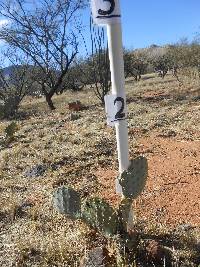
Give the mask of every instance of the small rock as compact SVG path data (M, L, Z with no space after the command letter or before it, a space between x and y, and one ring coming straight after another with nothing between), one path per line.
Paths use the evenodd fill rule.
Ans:
M44 174L47 169L48 168L44 165L38 164L40 165L37 165L33 167L29 170L25 172L25 176L31 178L41 176Z
M110 267L115 265L112 265L113 261L113 260L109 255L109 254L108 250L104 247L97 247L89 251L87 255L82 258L80 263L80 267Z

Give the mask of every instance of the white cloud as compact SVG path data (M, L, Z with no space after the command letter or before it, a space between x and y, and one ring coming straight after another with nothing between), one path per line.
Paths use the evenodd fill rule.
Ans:
M0 28L3 26L7 25L8 23L9 25L9 20L7 19L0 19Z
M0 30L1 28L2 27L9 24L9 20L7 19L0 19ZM1 48L3 44L4 46L5 42L2 40L0 40L0 46Z

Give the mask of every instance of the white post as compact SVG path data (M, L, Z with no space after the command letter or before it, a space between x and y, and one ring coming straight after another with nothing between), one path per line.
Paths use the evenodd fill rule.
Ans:
M111 75L112 89L112 93L124 98L125 106L126 111L126 102L125 87L124 68L123 51L122 40L122 36L121 23L116 23L118 24L113 24L107 25L108 43L109 51L110 67ZM127 170L129 164L129 160L128 133L127 122L126 120L127 119L115 122L116 135L117 143L118 156L119 166L119 172L121 173L125 170ZM116 185L116 189L117 193L121 193L121 187L117 181Z
M124 71L123 50L122 39L121 20L121 16L119 0L91 0L91 4L94 22L98 25L107 25L107 31L109 51L110 66L112 87L112 94L105 97L106 106L107 112L107 120L109 125L115 125L116 131L117 146L119 166L119 173L122 173L123 171L128 169L129 162L128 131L126 118L127 110L126 106L125 85ZM117 193L122 193L122 189L117 180L116 182L116 189Z

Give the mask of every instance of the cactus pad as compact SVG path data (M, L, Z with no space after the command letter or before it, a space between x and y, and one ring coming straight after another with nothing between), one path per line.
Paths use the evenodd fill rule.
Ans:
M145 186L148 173L148 169L147 159L141 156L131 160L129 168L118 176L119 183L122 187L122 192L125 197L133 199L135 198L141 193Z
M79 194L74 190L70 188L62 186L55 191L53 195L53 202L54 206L60 213L65 214L72 218L73 219L77 219L81 217L81 203Z
M108 203L103 200L98 198L87 200L83 208L82 215L83 220L88 224L93 227L107 235L112 235L116 234L118 225L118 220L117 215L114 210Z

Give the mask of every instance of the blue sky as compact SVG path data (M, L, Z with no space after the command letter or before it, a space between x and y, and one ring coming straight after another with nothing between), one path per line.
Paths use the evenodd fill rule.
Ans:
M196 32L200 31L200 0L164 0L166 1L158 0L120 0L122 17L123 39L124 46L131 49L147 47L153 44L161 45L175 43L182 38L187 37L191 40L194 38ZM86 26L84 34L88 49L90 50L91 44L90 45L89 25L90 9L89 7L84 12L83 21ZM85 53L85 48L80 48L80 55ZM5 21L1 19L0 22L0 27Z
M194 37L196 32L200 31L200 0L164 0L166 1L158 0L120 0L122 14L123 42L124 46L128 48L138 48L150 46L152 44L162 45L170 43L176 43L182 38L187 37L191 41ZM84 14L84 23L89 24L89 7ZM85 34L87 40L87 31Z
M185 37L193 38L195 33L199 30L200 24L200 0L164 0L166 1L158 0L121 0L122 17L123 31L123 38L125 46L132 46L136 48L141 47L145 47L151 45L152 43L156 44L160 44L173 43L179 40L180 38Z

